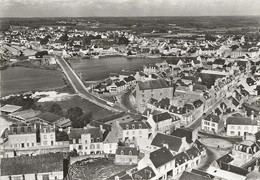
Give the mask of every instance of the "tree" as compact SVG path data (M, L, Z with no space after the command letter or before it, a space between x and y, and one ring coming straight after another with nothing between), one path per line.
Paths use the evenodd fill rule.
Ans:
M63 116L63 111L60 105L56 103L52 104L49 110L49 112L56 114L60 116Z
M57 129L55 134L56 136L56 141L68 141L69 139L68 134L66 132L62 131L60 131Z
M82 116L83 114L83 112L81 108L77 107L72 107L68 109L67 113L67 117L71 120L73 121L75 118L75 120Z
M133 55L131 51L129 50L127 53L128 56Z
M81 121L83 125L84 126L85 126L91 122L92 118L92 113L90 112L91 113L87 113L83 115L82 114Z
M67 42L69 39L68 35L67 34L67 33L63 35L58 39L64 42Z

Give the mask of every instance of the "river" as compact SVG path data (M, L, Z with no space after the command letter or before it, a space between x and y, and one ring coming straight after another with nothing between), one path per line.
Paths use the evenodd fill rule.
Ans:
M73 68L76 72L81 74L84 80L88 81L92 81L101 80L108 77L111 72L115 73L119 72L124 69L142 69L143 65L149 63L155 64L155 63L164 61L162 60L164 59L156 58L131 58L131 59L124 57L109 57L105 58L95 59L73 60L69 62Z

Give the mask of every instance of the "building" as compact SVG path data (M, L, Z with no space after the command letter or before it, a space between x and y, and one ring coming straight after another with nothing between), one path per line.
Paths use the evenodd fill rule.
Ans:
M41 180L39 179L46 180L63 180L65 176L64 173L64 154L62 153L54 153L50 154L46 154L35 156L18 157L8 158L1 158L0 179L3 180Z
M5 152L7 157L12 157L16 155L18 156L25 155L40 154L44 154L50 152L64 151L67 152L68 150L68 143L64 141L65 142L56 142L55 129L54 127L50 126L38 126L36 125L32 126L30 125L26 126L22 126L12 125L8 131L7 132L8 136L8 140L4 145Z
M115 160L115 164L119 164L124 165L122 164L128 165L137 164L138 162L139 150L136 148L132 147L128 147L118 146L117 151L116 149Z
M157 100L167 97L171 99L173 96L173 85L171 82L167 82L167 81L163 79L160 79L156 80L152 80L141 82L143 81L138 81L135 90L135 105L137 109L139 112L143 112L146 108L146 106L148 102L151 98L157 99Z
M169 149L173 155L181 152L188 149L190 147L186 140L186 137L182 137L182 138L176 136L168 135L160 133L157 133L153 139L151 143L151 147L150 147L153 151L162 147L167 147L167 149Z
M135 142L137 138L141 138L148 139L151 134L151 126L146 122L139 121L135 122L128 122L122 123L116 122L112 127L112 131L116 132L116 134L118 141L132 143L130 142Z
M1 108L0 106L0 111L2 115L8 115L8 114L16 112L22 109L22 106L19 106L7 104L3 106Z
M70 144L69 145L70 152L71 151L75 149L78 153L80 155L99 154L103 154L104 149L103 146L103 136L102 132L100 128L91 128L87 129L79 128L74 128L68 131Z
M147 122L151 125L152 129L152 132L155 136L156 132L166 133L164 134L170 134L175 128L179 127L176 123L175 125L176 120L174 120L178 117L173 117L167 112L163 112L165 113L154 114L150 114L147 120Z
M106 130L106 132L104 134L104 139L103 143L104 151L105 154L115 154L118 146L118 143L116 133L113 131ZM105 135L106 134L108 135Z
M187 142L189 145L193 145L196 141L198 138L198 129L193 130L185 128L179 128L175 130L171 133L172 136L176 136L181 138L185 137Z
M204 132L217 133L224 129L224 123L221 122L219 116L211 114L210 114L207 116L203 119L202 118L201 126L201 130L206 131Z
M227 133L228 136L244 136L248 133L254 134L258 132L260 130L260 126L259 121L258 119L254 119L254 118L252 115L251 118L247 117L228 117L226 121L226 125Z
M31 120L38 115L42 113L40 111L36 111L32 109L27 109L29 110L26 110L15 112L9 114L8 117L10 117L12 119L24 122L30 121Z

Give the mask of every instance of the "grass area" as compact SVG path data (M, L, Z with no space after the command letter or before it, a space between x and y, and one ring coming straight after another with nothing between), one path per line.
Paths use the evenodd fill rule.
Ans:
M99 119L109 115L113 114L112 112L94 104L84 99L79 96L75 95L76 96L72 96L70 99L63 101L56 101L55 103L59 104L65 112L70 108L72 107L76 107L76 106L82 109L84 113L92 112L93 116L93 119ZM37 102L37 105L41 105L44 110L48 110L53 103L54 102Z
M85 165L83 166L78 166L74 165L70 168L69 173L69 179L86 180L91 180L95 179L96 180L101 179L105 179L115 174L125 170L128 170L134 167L135 166L119 165L115 165L112 160L105 158L97 158L95 159L88 159L89 162Z

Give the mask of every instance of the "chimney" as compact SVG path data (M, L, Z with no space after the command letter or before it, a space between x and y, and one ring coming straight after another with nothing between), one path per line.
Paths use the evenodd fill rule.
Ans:
M68 127L68 134L70 134L71 128L72 127Z
M100 124L100 130L103 131L103 126L104 125Z

